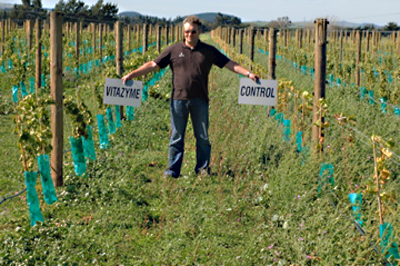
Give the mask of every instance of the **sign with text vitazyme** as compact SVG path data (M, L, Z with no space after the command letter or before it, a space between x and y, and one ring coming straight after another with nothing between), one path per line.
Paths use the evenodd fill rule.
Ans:
M268 80L260 79L258 84L251 79L245 78L240 79L239 98L239 104L259 105L268 106L276 106L277 102L278 92L278 80Z
M132 106L139 107L141 103L142 99L142 91L143 87L141 81L136 81L130 80L125 84L123 84L122 79L116 79L106 78L105 88L103 102L105 104L125 106Z

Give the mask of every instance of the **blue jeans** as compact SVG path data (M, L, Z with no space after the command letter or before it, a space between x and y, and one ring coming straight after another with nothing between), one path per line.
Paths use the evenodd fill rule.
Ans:
M174 177L179 177L181 170L182 163L184 152L184 140L189 114L191 118L193 127L194 135L196 139L196 152L197 162L195 168L196 175L201 169L208 169L210 162L211 146L208 135L209 121L209 105L208 100L197 98L196 99L186 100L171 100L171 119L172 133L169 146L169 167L166 173Z

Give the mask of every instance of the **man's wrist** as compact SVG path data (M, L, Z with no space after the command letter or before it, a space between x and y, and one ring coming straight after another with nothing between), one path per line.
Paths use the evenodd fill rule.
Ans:
M249 72L247 72L246 77L249 78L251 73Z

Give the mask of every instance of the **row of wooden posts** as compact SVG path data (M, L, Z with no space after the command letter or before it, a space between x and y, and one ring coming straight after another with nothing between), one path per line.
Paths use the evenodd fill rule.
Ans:
M52 142L53 149L51 153L51 164L52 178L55 186L62 186L63 182L63 178L64 126L63 112L58 111L63 109L63 87L62 83L63 65L63 32L68 36L75 33L76 51L75 49L76 63L79 66L80 45L80 41L82 33L82 22L70 23L72 22L63 23L63 14L56 12L50 12L50 24L40 19L34 20L26 20L25 27L27 39L27 48L31 51L33 44L33 28L35 28L37 47L41 47L41 37L44 31L48 30L50 37L50 93L55 103L51 108L51 126L53 135ZM138 44L142 40L142 48L143 54L147 51L149 43L149 36L156 36L156 49L160 51L162 38L166 44L184 39L182 26L170 26L166 27L154 26L148 24L138 25L124 25L118 20L113 26L113 30L115 34L115 43L116 48L115 55L116 72L118 76L123 76L123 39L126 35L128 40L127 48L131 53L132 45L131 39L135 38ZM92 41L93 49L102 60L102 53L103 33L107 34L112 31L110 25L106 24L99 24L91 23L87 30L92 31ZM17 25L9 20L0 21L2 52L4 54L5 35L17 28ZM36 64L35 87L36 95L41 85L41 73L42 49L36 49Z
M335 45L339 43L342 50L344 44L350 44L357 46L360 38L365 40L365 46L364 51L368 52L372 51L374 54L379 47L382 39L382 32L375 30L372 31L368 30L333 30L327 32L327 40ZM244 36L248 41L250 43L252 36L259 40L263 40L266 44L269 40L269 28L253 28L237 29L233 27L226 28L222 28L221 39L234 46L235 46L238 41L241 48ZM279 45L286 47L292 46L294 48L302 49L306 43L310 47L310 45L314 45L315 37L315 29L298 29L294 30L286 29L277 29L279 33L278 41ZM400 31L393 31L386 37L389 43L396 47L395 51L400 55ZM372 47L376 47L376 49L371 49Z
M324 118L320 114L318 109L320 99L325 97L326 65L327 33L328 21L325 19L317 19L315 22L314 38L315 46L315 71L314 92L313 115L313 121L321 120L322 124L324 122ZM243 52L243 39L245 34L248 38L250 63L254 58L255 38L257 35L257 30L253 29L241 29L237 30L229 28L221 28L221 27L212 32L213 36L216 36L225 42L230 44L235 47L236 45L236 36L239 36L238 41L239 39L238 50L241 55ZM269 79L275 79L276 56L277 34L278 30L274 28L267 29L263 29L264 41L269 43L269 62L268 71ZM316 147L323 134L319 127L313 124L312 129L312 141Z
M160 51L161 47L161 38L165 39L165 43L168 43L182 40L183 30L181 26L177 26L171 25L167 27L162 27L158 25L145 24L141 25L124 25L120 22L116 22L113 26L115 32L118 25L122 28L124 36L127 36L127 49L131 51L133 42L132 41L132 37L138 42L143 39L143 54L147 51L149 36L157 36L157 50ZM24 22L24 28L26 31L27 47L29 51L32 50L34 29L36 33L36 43L39 44L43 29L48 32L50 29L50 23L45 20L38 19L34 20L29 19ZM103 35L108 35L112 30L110 24L100 23L90 23L86 30L92 32L92 46L94 52L99 51L99 58L101 61L102 55L102 51ZM83 29L83 23L79 21L77 22L69 22L63 23L63 31L69 40L71 34L75 34L75 41L76 43L75 52L78 64L79 61L80 37L85 29ZM13 22L9 19L0 21L1 39L1 53L4 54L5 46L5 36L18 27L17 23ZM100 43L97 45L97 39Z

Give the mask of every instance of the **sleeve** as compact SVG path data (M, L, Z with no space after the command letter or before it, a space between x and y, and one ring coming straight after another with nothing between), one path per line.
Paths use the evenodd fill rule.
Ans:
M170 61L171 52L171 48L169 47L162 51L161 53L157 58L153 60L158 66L162 69L169 65Z
M219 68L223 68L230 60L230 59L219 51L214 47L214 53L215 55L214 60L214 64L218 66Z

